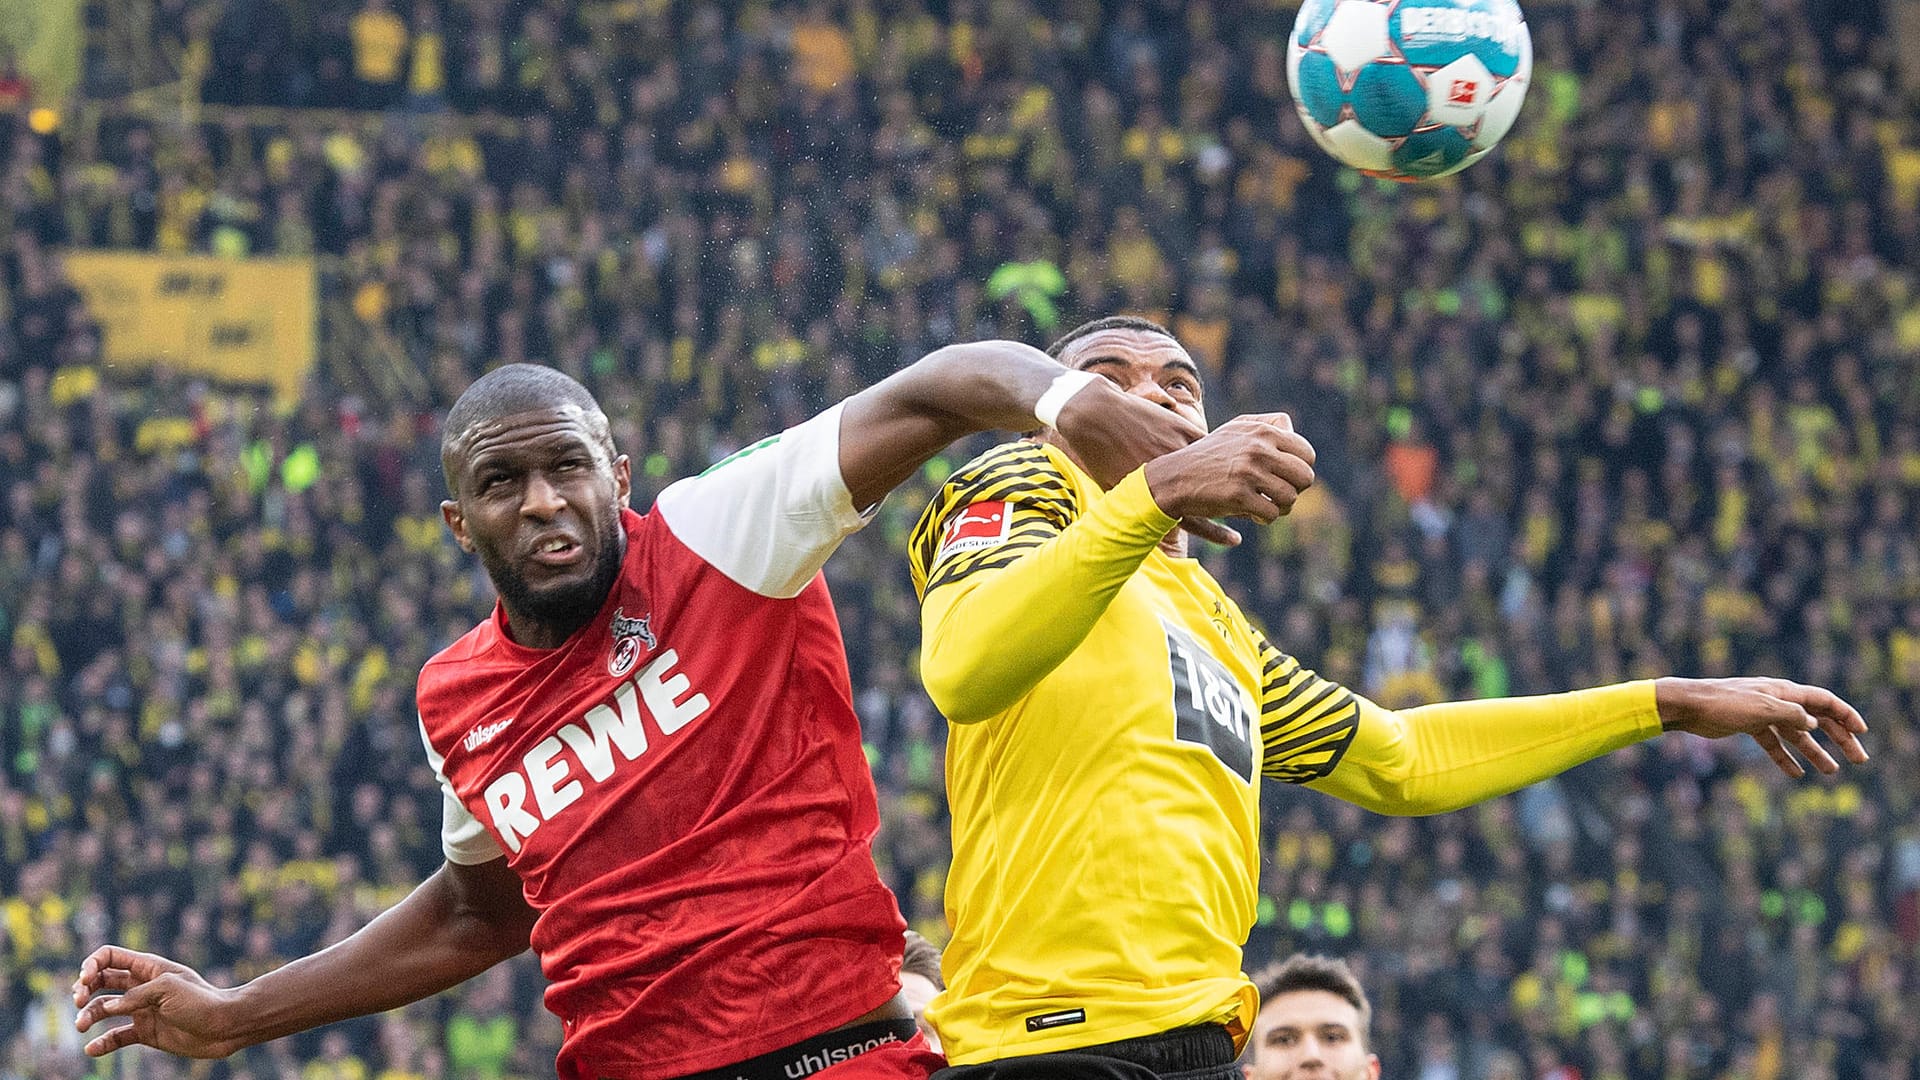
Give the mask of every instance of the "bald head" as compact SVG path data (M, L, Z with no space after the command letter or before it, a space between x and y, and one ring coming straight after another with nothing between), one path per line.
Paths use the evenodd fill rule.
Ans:
M615 455L605 415L589 390L564 372L540 365L517 363L502 366L483 375L465 390L449 412L443 431L442 450L443 470L450 494L458 496L457 479L461 471L459 463L467 452L474 430L511 416L537 412L576 411L611 460Z

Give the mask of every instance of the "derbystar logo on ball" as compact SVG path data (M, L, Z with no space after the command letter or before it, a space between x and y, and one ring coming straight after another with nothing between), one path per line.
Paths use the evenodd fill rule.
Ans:
M1519 52L1519 38L1527 32L1517 10L1507 11L1476 10L1458 7L1407 7L1399 12L1399 33L1402 41L1423 41L1443 39L1456 42L1477 38L1494 42L1510 52Z

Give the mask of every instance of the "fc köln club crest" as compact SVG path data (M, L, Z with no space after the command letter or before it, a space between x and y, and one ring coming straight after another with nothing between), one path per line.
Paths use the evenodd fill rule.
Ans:
M625 617L622 609L616 609L611 624L613 641L608 664L609 674L615 677L625 676L634 668L640 658L657 647L657 640L650 628L650 614L635 618Z

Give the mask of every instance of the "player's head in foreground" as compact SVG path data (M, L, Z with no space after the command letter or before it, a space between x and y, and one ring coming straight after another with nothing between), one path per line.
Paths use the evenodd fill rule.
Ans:
M905 996L918 1027L933 1049L939 1051L941 1047L937 1034L925 1018L926 1008L945 986L941 970L942 950L916 932L908 929L900 977L902 992Z
M1204 389L1200 367L1169 329L1147 318L1129 315L1112 315L1085 322L1062 335L1047 348L1048 354L1070 369L1098 374L1112 381L1123 391L1176 414L1202 434L1210 431L1204 407ZM1169 534L1161 546L1172 555L1185 555L1187 542L1186 532L1199 527L1206 538L1225 543L1238 543L1238 533L1196 518L1183 521L1184 529ZM1079 449L1050 429L1035 436L1058 447L1083 470L1087 468Z
M443 516L463 550L477 554L501 598L515 635L531 645L557 644L601 607L620 571L626 541L620 514L630 494L630 463L614 448L605 415L587 388L559 370L530 364L509 364L485 374L461 395L447 417L442 443L442 462L450 498L442 503Z
M1046 351L1069 368L1094 372L1113 380L1120 388L1170 410L1204 430L1208 428L1204 411L1201 372L1195 361L1167 328L1145 318L1118 314L1086 322L1062 335Z
M1342 960L1300 953L1255 975L1261 1006L1249 1038L1244 1071L1248 1080L1379 1080L1380 1062L1369 1049L1371 1008L1357 977Z

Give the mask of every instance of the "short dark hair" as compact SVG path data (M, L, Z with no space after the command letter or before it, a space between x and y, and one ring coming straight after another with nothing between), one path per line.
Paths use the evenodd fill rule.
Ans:
M1101 331L1115 329L1133 330L1157 334L1178 341L1171 331L1155 321L1142 317L1130 315L1114 315L1091 320L1072 329L1052 343L1046 350L1048 355L1058 359L1068 345L1074 341Z
M1295 954L1256 973L1253 978L1263 1008L1270 1001L1284 994L1302 991L1323 991L1342 998L1354 1007L1358 1015L1359 1030L1356 1034L1363 1049L1370 1045L1371 1006L1357 977L1349 966L1341 959L1314 954Z
M945 986L941 972L942 953L940 949L917 932L910 929L905 932L906 944L901 969L903 973L917 974L929 980L937 989L944 990Z
M614 450L605 415L591 391L570 376L556 369L535 364L512 363L485 373L462 393L449 412L444 426L441 447L443 467L449 492L458 497L453 459L459 444L474 426L500 417L576 405L586 414L589 430L612 458Z

